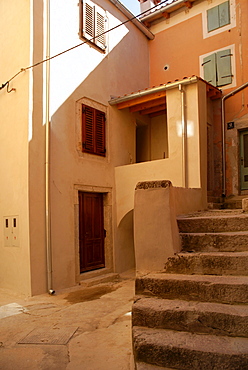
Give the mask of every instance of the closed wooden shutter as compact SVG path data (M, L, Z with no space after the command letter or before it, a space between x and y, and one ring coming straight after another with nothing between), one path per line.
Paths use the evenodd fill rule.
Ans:
M219 28L219 11L218 6L215 6L207 11L207 16L208 32L210 32L214 30Z
M82 136L83 150L87 152L93 153L94 151L94 112L93 108L83 105L82 110Z
M223 86L232 83L232 75L231 62L231 58L232 54L231 53L231 49L225 49L227 50L223 50L216 53L217 73L218 78L217 82L217 86Z
M84 105L82 107L82 151L102 156L105 156L106 151L105 146L105 113L88 106Z
M229 1L227 1L219 5L219 27L225 26L226 25L230 23L230 10Z
M105 155L105 113L100 111L96 111L96 153L103 156Z
M230 11L229 0L225 2L212 8L207 11L207 18L208 32L210 32L214 30L224 26L230 23Z
M208 82L215 86L217 85L217 78L216 73L217 75L216 66L216 54L214 53L208 56L203 59L203 64L202 64L204 72L204 79Z

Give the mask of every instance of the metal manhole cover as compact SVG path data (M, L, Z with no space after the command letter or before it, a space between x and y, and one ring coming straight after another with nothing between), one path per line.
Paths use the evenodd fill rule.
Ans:
M78 328L79 327L67 327L59 328L55 327L53 328L37 328L33 330L26 336L17 343L20 344L39 344L60 345L64 345L68 343L71 338Z

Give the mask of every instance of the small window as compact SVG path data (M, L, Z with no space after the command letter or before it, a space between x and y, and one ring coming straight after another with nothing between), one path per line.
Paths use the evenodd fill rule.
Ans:
M96 46L105 52L106 46L106 41L104 31L105 33L105 14L104 10L89 0L80 0L80 29L79 34L81 39L88 40L92 45Z
M215 53L211 54L204 58L202 63L204 74L204 79L208 82L215 86L222 86L227 85L232 83L232 77L231 59L232 55L231 53L231 49L225 49L227 50L222 50Z
M228 24L230 24L230 13L229 0L225 2L212 8L207 11L207 16L208 32L210 32L217 29L222 27Z
M105 139L105 122L106 118L105 113L96 109L86 105L82 105L82 151L85 152L101 156L106 156Z

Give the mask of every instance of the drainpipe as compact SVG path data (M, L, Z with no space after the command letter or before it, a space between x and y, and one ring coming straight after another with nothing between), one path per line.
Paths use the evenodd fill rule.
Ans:
M54 294L55 292L52 287L52 262L51 239L50 211L50 207L49 170L50 152L49 148L50 144L50 63L49 59L46 63L46 100L45 119L46 117L45 126L46 127L45 134L45 216L46 238L46 252L47 274L47 288L49 294ZM46 59L50 57L50 0L46 0Z
M222 162L223 182L223 192L222 196L225 197L226 197L226 154L225 135L225 100L231 97L248 86L248 82L245 83L231 92L222 97L221 104L222 125Z
M182 171L183 187L187 188L188 187L187 168L187 126L185 116L185 92L183 88L182 84L179 84L179 90L181 93L181 107L182 127Z

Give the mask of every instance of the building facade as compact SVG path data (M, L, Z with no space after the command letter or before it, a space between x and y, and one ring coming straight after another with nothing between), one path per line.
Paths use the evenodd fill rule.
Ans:
M121 4L115 5L110 1L85 2L71 1L36 1L1 2L1 22L4 28L12 25L9 35L1 33L2 52L1 63L1 79L3 85L1 91L1 155L3 159L0 166L2 180L1 185L0 209L2 222L0 234L0 286L26 295L40 294L48 290L56 290L78 284L83 274L100 268L102 273L127 270L134 267L134 251L119 240L116 251L115 204L115 190L114 167L118 165L130 163L132 143L129 144L126 132L133 122L120 125L119 113L110 108L108 102L111 96L146 87L149 83L148 50L147 38L153 36L140 22L132 23L127 20L133 16ZM15 78L9 81L18 72Z
M148 10L142 17L142 22L148 26L155 36L154 40L150 44L150 85L155 85L194 75L199 76L213 85L222 90L221 104L218 100L216 106L208 117L208 186L209 194L228 197L232 195L239 195L246 194L248 189L247 164L247 122L247 104L248 92L247 85L248 77L246 67L248 55L247 51L248 41L246 37L247 31L247 2L236 0L224 1L220 0L206 1L176 1L158 2L161 4L158 8L149 10L155 4L151 1L141 1L141 10Z
M0 92L1 120L1 159L0 166L1 184L0 207L2 226L0 230L0 287L26 295L33 295L61 289L79 284L82 279L110 272L121 272L135 267L135 252L133 223L135 186L140 181L170 180L175 187L197 189L197 195L187 203L184 198L177 207L178 213L196 210L207 207L207 194L216 196L246 193L247 135L247 72L244 67L247 57L247 9L244 1L192 1L156 2L157 8L151 9L155 3L148 0L141 3L142 15L139 22L118 0L74 1L32 0L18 3L0 1L2 29L9 29L7 34L0 33L0 40L4 52L0 62L2 84Z

